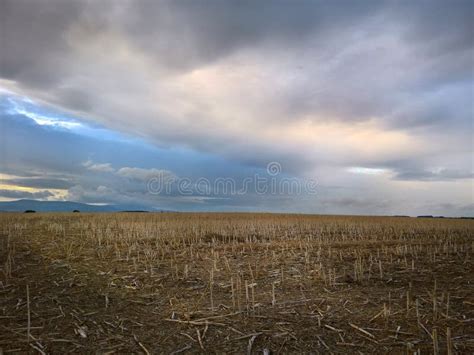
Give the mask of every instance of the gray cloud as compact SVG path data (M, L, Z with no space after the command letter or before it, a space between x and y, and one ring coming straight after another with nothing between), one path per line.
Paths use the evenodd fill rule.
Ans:
M332 4L325 1L300 1L296 4L291 4L287 1L275 1L271 3L248 1L148 1L103 1L99 2L48 0L37 2L26 0L3 0L0 4L3 52L1 71L4 77L36 84L50 85L59 80L69 64L67 55L71 45L71 32L78 31L80 36L93 36L108 32L118 32L142 51L163 65L170 67L189 68L209 62L228 55L238 48L257 45L263 41L279 40L290 42L309 35L316 30L321 35L340 26L351 26L357 23L358 19L366 17L377 10L377 1ZM73 101L86 94L75 91ZM64 96L71 96L65 92Z
M18 199L46 199L46 198L54 196L54 194L47 190L40 191L36 192L30 192L26 191L14 190L0 189L0 195L1 197Z
M16 80L44 88L56 83L66 66L64 54L68 51L68 45L64 39L64 35L74 21L78 19L84 7L84 3L77 1L50 0L43 2L24 0L1 0L0 5L0 40L2 48L0 71L3 77Z
M445 169L441 169L437 171L417 170L412 170L397 172L395 178L399 180L407 180L430 181L444 181L466 179L474 179L474 174L472 171L460 170Z
M376 119L400 129L435 122L448 123L469 111L470 95L451 95L443 102L431 97L434 88L472 77L472 1L420 1L413 5L401 2L300 1L294 5L286 1L266 2L244 1L163 1L118 2L6 1L2 3L4 34L2 41L7 46L0 70L4 77L17 80L20 84L41 89L43 98L66 108L85 112L107 124L123 130L127 129L129 117L141 117L134 128L138 134L149 136L156 141L189 145L201 150L216 151L215 146L231 139L234 144L222 153L236 157L241 149L234 133L222 129L215 135L209 135L209 126L222 125L223 113L216 117L208 103L217 99L213 97L190 98L188 92L168 92L168 86L160 87L158 94L163 105L176 105L175 95L182 95L190 107L186 114L152 109L146 97L130 97L130 108L127 102L114 102L126 90L137 90L137 95L147 95L152 88L145 84L133 65L147 65L148 74L169 82L178 75L211 65L228 63L228 71L250 68L263 69L256 87L242 87L242 105L248 104L251 109L247 114L264 124L278 124L282 119L293 121L303 118L318 122L322 120L361 120ZM257 135L250 143L265 154L271 147ZM144 63L132 62L121 68L116 61L129 60L132 51ZM258 102L245 102L254 99L247 94L251 89L261 91ZM103 48L109 46L120 54L115 58L109 57ZM115 96L95 95L95 91L109 92ZM449 101L454 97L463 97L455 106ZM175 115L180 125L170 122L170 114ZM175 99L165 103L169 94ZM275 105L275 112L267 109ZM135 104L140 98L144 104ZM201 122L197 128L194 121Z
M166 170L154 169L147 169L132 167L123 167L118 170L117 173L120 176L131 180L144 181L146 182L152 178L156 178L160 177L166 179L170 179L176 176L171 172Z
M67 179L44 178L40 177L41 178L25 178L3 179L2 181L7 184L25 187L39 188L54 189L66 189L73 186L73 182Z
M428 204L423 206L420 210L429 211L429 214L437 216L455 216L474 217L474 203L463 204L449 203L441 203L437 204Z
M145 52L150 53L157 60L168 66L190 68L228 56L239 48L257 46L265 42L282 42L286 44L296 41L300 41L316 33L319 38L338 28L354 26L360 20L369 16L377 11L379 6L377 1L354 2L300 1L293 3L283 0L269 2L248 0L238 1L199 0L194 2L184 1L144 1L132 3L130 8L119 13L123 16L119 22L123 31ZM116 26L116 17L112 23Z
M338 213L349 214L356 212L358 214L372 214L375 210L378 215L388 214L392 214L394 207L392 201L373 198L347 197L343 198L335 198L323 199L319 202L323 211L338 211Z

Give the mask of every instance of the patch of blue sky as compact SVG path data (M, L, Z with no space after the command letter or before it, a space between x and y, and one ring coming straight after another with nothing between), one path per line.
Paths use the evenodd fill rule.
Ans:
M97 138L105 140L123 141L130 142L136 140L118 132L113 131L97 125L93 125L71 115L66 114L47 106L39 104L26 97L4 94L0 96L0 110L9 115L20 117L28 118L38 125L56 130L67 131L76 134L93 138Z
M141 137L135 137L97 125L91 124L86 120L71 115L34 101L30 98L9 94L0 94L0 116L7 116L14 121L10 123L5 122L12 133L13 128L12 123L16 120L15 131L18 135L29 136L28 140L33 147L37 143L37 155L41 151L44 156L58 150L59 144L63 144L61 151L67 152L71 159L74 155L76 159L91 160L98 163L110 163L116 168L127 166L146 168L164 168L172 171L179 175L197 178L203 176L210 178L226 176L241 178L255 172L256 168L239 164L217 155L198 151L185 147L176 145L164 146L155 144Z

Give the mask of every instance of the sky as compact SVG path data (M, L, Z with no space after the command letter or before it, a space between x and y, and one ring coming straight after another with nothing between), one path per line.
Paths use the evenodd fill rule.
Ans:
M259 211L334 214L419 215L474 216L473 98L474 90L474 0L436 1L303 1L190 0L182 1L0 0L0 201L21 199L62 200L160 210L201 211Z

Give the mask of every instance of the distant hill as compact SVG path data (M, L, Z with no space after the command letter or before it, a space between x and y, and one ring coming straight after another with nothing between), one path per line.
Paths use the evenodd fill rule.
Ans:
M67 201L43 201L22 199L20 200L4 202L0 202L0 212L23 212L27 210L33 210L39 212L71 212L75 210L82 212L115 212L121 210L120 207L112 205L93 205L82 203Z

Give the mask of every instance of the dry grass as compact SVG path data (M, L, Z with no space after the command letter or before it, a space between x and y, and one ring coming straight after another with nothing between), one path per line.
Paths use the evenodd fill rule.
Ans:
M181 352L294 353L472 353L474 349L473 220L249 214L124 214L1 214L0 220L0 352L79 353L177 353Z

